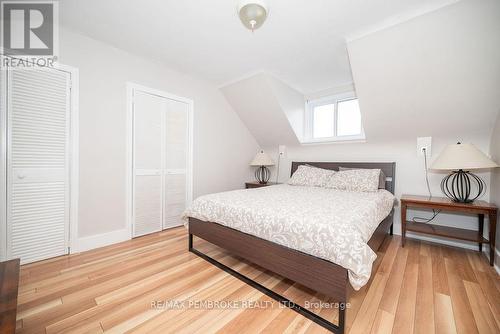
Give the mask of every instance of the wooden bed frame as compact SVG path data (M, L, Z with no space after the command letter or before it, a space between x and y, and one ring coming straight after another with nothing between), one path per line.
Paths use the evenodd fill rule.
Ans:
M203 221L189 217L189 251L194 253L255 288L329 330L336 333L343 333L345 321L345 305L349 288L348 271L341 266L331 262L236 230L216 223ZM338 324L334 324L329 321L306 309L239 273L210 257L193 248L193 236L199 237L263 268L325 295L339 303L339 311ZM326 169L337 170L339 166L353 168L377 168L382 170L386 176L385 189L394 194L395 163L381 163L317 162L292 162L291 175L297 170L298 166L306 164ZM393 224L393 211L380 224L367 244L376 252L389 232L392 236Z

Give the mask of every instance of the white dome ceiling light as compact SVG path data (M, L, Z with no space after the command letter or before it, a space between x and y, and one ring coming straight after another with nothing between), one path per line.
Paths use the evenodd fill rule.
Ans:
M251 30L252 32L262 26L267 17L268 13L268 8L264 1L260 0L241 0L238 9L238 14L244 26Z

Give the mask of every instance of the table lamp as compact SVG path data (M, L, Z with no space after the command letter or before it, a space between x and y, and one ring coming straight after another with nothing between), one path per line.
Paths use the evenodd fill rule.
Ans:
M265 166L273 166L274 164L273 160L262 150L255 156L255 157L251 163L250 166L256 166L260 167L255 171L255 176L257 180L260 184L266 184L268 181L270 177L270 170Z
M441 183L441 190L447 197L456 202L465 203L470 203L483 194L486 188L485 182L478 176L470 172L470 170L500 167L472 144L462 144L459 142L456 144L447 146L440 154L431 166L432 170L447 170L452 172L444 178Z

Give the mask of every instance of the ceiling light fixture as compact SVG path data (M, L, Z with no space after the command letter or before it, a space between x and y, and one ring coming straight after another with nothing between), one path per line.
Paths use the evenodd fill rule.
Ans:
M251 30L252 32L262 26L267 17L268 11L267 5L261 0L241 0L238 9L238 14L244 26Z

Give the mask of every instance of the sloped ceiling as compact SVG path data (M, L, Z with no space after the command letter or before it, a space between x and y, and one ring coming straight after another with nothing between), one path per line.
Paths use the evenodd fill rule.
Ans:
M500 0L465 0L347 43L355 89L359 100L367 142L374 142L415 139L420 136L429 136L457 140L473 138L489 141L496 116L500 109ZM298 145L301 140L303 125L304 95L272 75L262 73L221 88L224 95L262 147L275 147L280 144Z
M291 145L298 144L302 127L301 123L304 107L304 100L302 95L279 80L266 73L260 73L245 79L244 79L221 88L223 94L245 124L261 147L267 147L280 144ZM296 128L297 133L293 132Z
M500 107L500 0L466 0L349 43L348 48L353 76L360 103L367 140L374 139L395 139L403 137L415 137L425 135L461 138L464 134L490 137L494 121Z

